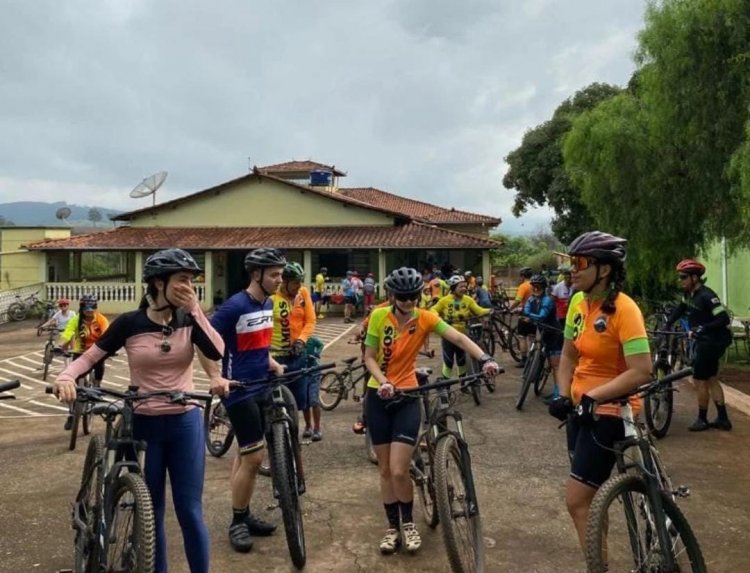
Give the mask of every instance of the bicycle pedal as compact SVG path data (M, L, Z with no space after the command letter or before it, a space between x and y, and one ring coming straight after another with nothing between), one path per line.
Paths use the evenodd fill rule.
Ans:
M677 487L677 489L673 492L673 496L674 495L681 498L686 498L690 496L690 488L686 486L682 485Z

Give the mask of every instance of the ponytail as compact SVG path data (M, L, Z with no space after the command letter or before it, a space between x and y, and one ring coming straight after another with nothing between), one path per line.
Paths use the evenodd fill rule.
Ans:
M610 280L609 289L601 308L604 313L611 316L616 310L615 302L620 292L623 290L626 277L626 272L623 266L619 265L611 265L612 273Z

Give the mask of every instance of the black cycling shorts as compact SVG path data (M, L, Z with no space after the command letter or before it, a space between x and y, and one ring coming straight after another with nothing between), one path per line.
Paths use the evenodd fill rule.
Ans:
M717 375L719 370L719 366L720 360L723 356L727 346L710 341L703 341L699 340L695 342L693 368L694 372L693 376L695 380L705 381Z
M576 417L570 418L567 424L567 436L568 448L571 458L571 469L570 476L577 481L594 488L599 488L609 477L616 461L615 453L611 450L615 442L624 440L624 423L622 419L614 416L601 416L592 426L581 426Z
M442 357L443 363L447 368L452 369L454 365L460 368L464 367L466 363L466 355L463 349L455 345L443 337L441 340L442 352Z
M532 322L524 320L519 320L517 324L516 331L518 335L522 337L533 336L536 334L536 325Z
M390 400L383 400L377 394L377 390L368 387L365 403L365 411L367 423L367 431L370 435L373 446L389 444L393 442L399 442L415 446L420 428L421 418L420 400L407 398L395 403Z
M245 455L262 450L265 445L264 436L266 432L266 409L271 403L271 392L259 395L251 396L226 408L230 420L234 429L240 455ZM282 386L282 390L287 406L287 411L292 419L292 433L296 435L298 431L297 412L294 396L288 388Z

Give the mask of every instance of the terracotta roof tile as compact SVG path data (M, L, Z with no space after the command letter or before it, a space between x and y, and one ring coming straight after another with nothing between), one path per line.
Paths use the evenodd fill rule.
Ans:
M338 193L347 197L361 201L371 205L396 211L413 218L421 219L430 223L441 224L459 224L463 223L488 224L494 226L501 223L501 219L489 216L449 208L445 208L421 201L400 196L370 187L364 188L339 188Z
M123 226L106 232L75 236L68 239L47 240L30 244L26 247L33 250L151 250L173 247L200 250L249 249L262 246L290 249L383 248L396 249L484 249L501 247L501 243L492 240L416 222L394 226L346 227L243 227L223 228L213 227L191 228L148 228Z
M304 161L294 161L259 167L257 169L262 172L267 173L308 173L314 170L320 170L329 171L338 176L346 176L346 173L335 168L335 167L308 160Z

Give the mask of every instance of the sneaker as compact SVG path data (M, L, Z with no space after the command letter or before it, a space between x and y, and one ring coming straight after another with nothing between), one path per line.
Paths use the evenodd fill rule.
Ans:
M245 553L249 552L252 548L253 544L253 540L250 534L248 526L245 520L237 523L232 524L229 529L229 539L231 545L235 551Z
M717 418L710 422L709 425L712 428L720 429L721 430L728 431L732 430L732 425L731 421L727 418L725 419L721 419L717 417Z
M277 526L271 523L265 521L256 516L251 513L250 512L243 522L247 527L250 534L258 536L269 536L275 532Z
M322 440L322 435L320 429L316 429L312 431L312 438L311 438L313 442L318 442Z
M410 552L415 552L421 547L421 538L414 523L404 523L402 526L402 533L406 550Z
M696 418L692 425L688 426L688 430L692 432L696 432L708 430L710 426L706 420L700 418Z
M549 394L542 397L542 400L545 405L549 405L555 398L556 397L553 392Z
M380 542L379 546L381 554L393 554L397 550L400 545L401 537L399 531L396 529L388 529Z
M68 415L64 424L64 430L66 431L70 431L72 427L73 420L73 416L69 415L69 417Z
M311 428L310 427L306 427L302 435L302 438L305 439L309 439L313 436L313 432Z
M366 425L362 419L359 419L353 424L352 429L353 433L357 434L358 435L362 435L364 434L366 429Z

